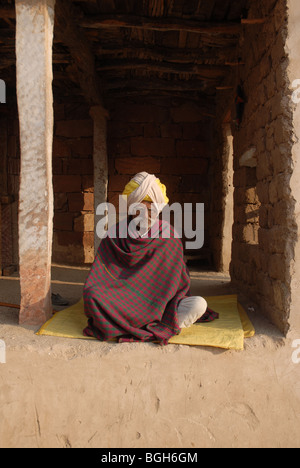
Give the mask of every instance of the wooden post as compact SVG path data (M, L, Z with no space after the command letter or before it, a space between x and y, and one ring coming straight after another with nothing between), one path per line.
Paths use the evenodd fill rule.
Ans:
M96 253L100 243L100 239L98 237L96 232L97 214L97 207L101 204L107 202L108 176L107 138L107 114L101 105L99 106L93 106L91 109L90 114L93 119L94 125L94 148L93 152L94 166L94 192L95 222L95 238L94 243L95 253Z
M52 155L53 127L52 66L52 50L55 0L16 0L16 47L17 69L17 93L20 129L21 159L21 176L19 210L19 243L21 298L20 323L39 325L46 321L52 314L51 295L51 266L53 219Z

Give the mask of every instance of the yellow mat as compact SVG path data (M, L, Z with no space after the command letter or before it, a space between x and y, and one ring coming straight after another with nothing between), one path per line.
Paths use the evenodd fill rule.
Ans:
M219 313L219 319L209 323L199 323L182 330L180 334L172 338L168 343L194 346L209 346L227 349L244 350L244 338L254 336L255 332L254 328L242 306L238 302L236 294L229 296L225 296L207 297L206 299L210 308ZM87 324L87 319L84 313L83 298L78 303L62 311L56 313L49 321L45 323L37 333L37 335L43 335L82 339L95 339L83 336L83 330Z

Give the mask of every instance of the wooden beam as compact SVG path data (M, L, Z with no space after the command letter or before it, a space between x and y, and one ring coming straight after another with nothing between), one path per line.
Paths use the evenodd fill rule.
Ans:
M226 62L225 65L228 66L233 67L244 66L245 64L245 62L241 62L237 61L238 62Z
M115 78L104 79L102 83L102 89L106 91L108 90L123 89L155 90L176 91L190 91L201 92L209 87L215 88L220 84L220 79L210 79L198 77L198 79L185 80L175 79L177 80L157 79L149 79L142 77L136 77L132 79L119 77ZM74 80L68 73L59 71L54 71L54 83L65 82L75 83ZM82 90L80 94L83 94Z
M232 86L218 86L217 85L216 90L221 91L229 90L233 90L235 88Z
M181 20L170 18L151 18L139 16L111 15L103 15L97 16L88 17L79 23L82 28L90 28L94 29L109 28L131 28L147 30L162 31L184 31L192 33L217 34L228 34L237 35L242 31L240 23L224 23L200 22L193 20Z
M114 60L109 63L105 62L105 64L97 66L97 70L102 72L113 71L133 70L131 71L139 70L152 71L161 73L184 74L188 74L200 76L204 79L212 79L219 78L225 75L230 68L225 66L204 65L182 64L171 64L164 62L150 62L147 60Z
M172 63L190 63L197 64L201 63L205 60L212 60L214 61L219 60L225 62L233 59L235 51L230 47L219 48L217 49L213 47L211 52L202 52L201 50L188 48L181 50L177 48L172 48L157 46L147 46L146 44L142 44L138 42L138 43L120 48L116 48L108 46L96 46L94 49L95 53L101 60L104 56L105 60L108 55L112 55L111 59L121 57L124 59L130 57L130 59L138 58L140 55L144 60L162 61Z
M158 91L147 89L126 89L126 98L135 97L142 97L146 100L157 99L162 99L163 97L167 98L171 97L172 98L182 98L196 100L198 101L200 93L203 95L202 91L182 90L178 91L168 90L156 90ZM124 90L120 89L121 90L116 89L114 90L110 90L110 96L114 99L124 99Z
M72 74L74 69L78 78L78 82L83 92L86 99L90 105L102 105L102 96L100 90L100 84L95 65L95 58L89 43L85 37L77 26L78 20L71 1L69 0L56 0L56 32L61 38L64 44L69 48L73 63L72 70Z
M265 23L267 19L265 18L255 18L251 19L243 19L241 20L241 24L246 25L252 25L263 24Z

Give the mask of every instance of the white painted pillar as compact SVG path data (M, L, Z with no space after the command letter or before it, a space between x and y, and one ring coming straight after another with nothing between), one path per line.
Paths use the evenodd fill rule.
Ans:
M52 151L53 133L52 52L55 0L16 0L16 47L17 69L17 93L20 128L21 160L21 175L19 211L19 255L21 290L21 300L20 323L39 325L46 321L52 314L51 295L51 266L53 223Z
M107 143L107 113L101 105L91 107L90 113L94 123L94 147L93 151L94 169L94 192L95 222L95 238L94 242L95 252L96 253L100 243L100 240L97 235L96 228L97 223L100 219L96 212L99 205L103 203L107 202L108 184L108 166Z

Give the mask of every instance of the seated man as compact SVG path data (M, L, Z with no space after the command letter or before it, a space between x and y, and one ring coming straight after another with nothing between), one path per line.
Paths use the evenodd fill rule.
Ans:
M162 209L169 201L166 195L166 187L154 176L143 172L136 175L127 185L123 193L127 198L129 213L136 204L144 205L146 215L151 211L146 223L142 224L140 230L131 228L134 215L124 222L119 222L115 228L113 236L109 234L102 240L84 288L84 299L85 313L88 318L88 324L83 333L101 340L116 338L119 342L130 341L155 341L166 345L169 339L180 332L182 328L188 327L200 319L207 311L207 302L202 297L190 297L190 279L183 255L183 248L181 240L177 238L173 227L158 218ZM169 238L163 238L162 233L167 228L170 233ZM124 227L128 228L128 235L124 236ZM212 315L208 320L216 318Z

